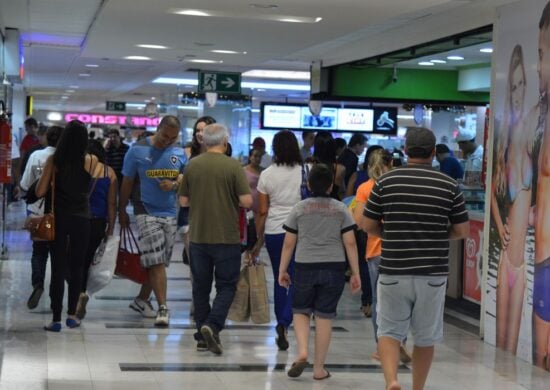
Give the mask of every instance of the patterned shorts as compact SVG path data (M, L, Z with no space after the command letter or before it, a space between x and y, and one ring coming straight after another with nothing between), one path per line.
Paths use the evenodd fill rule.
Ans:
M148 215L137 215L136 217L139 233L139 244L141 263L143 267L148 268L155 265L162 264L169 266L172 250L174 245L177 226L175 217L159 217Z

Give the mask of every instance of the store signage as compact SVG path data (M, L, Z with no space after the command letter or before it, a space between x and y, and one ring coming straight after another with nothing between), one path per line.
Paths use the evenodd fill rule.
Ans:
M234 73L210 72L212 71L204 72L200 71L199 74L198 92L203 93L209 92L226 93L234 93L238 94L241 93L241 73Z
M122 112L126 111L126 104L125 102L113 101L106 101L106 110L109 111L117 111Z
M160 122L161 118L151 118L143 116L115 115L94 114L82 113L68 113L64 115L65 123L74 120L78 120L86 124L96 124L119 125L125 125L138 127L149 126L157 126Z

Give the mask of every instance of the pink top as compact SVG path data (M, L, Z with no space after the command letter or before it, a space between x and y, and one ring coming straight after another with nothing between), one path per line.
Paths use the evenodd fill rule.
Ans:
M259 179L259 174L257 174L253 172L246 168L244 168L245 173L251 190L251 194L253 198L253 204L251 208L251 210L255 213L259 212L258 211L258 194L257 187Z

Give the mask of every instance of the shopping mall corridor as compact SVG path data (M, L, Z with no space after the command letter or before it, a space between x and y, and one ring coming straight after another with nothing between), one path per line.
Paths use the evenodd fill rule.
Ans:
M172 315L170 327L164 329L154 328L152 319L145 319L127 307L138 291L138 286L126 280L114 279L108 287L90 299L87 315L80 328L70 329L64 326L60 333L47 333L41 329L51 318L47 293L43 296L37 309L29 311L25 305L30 292L30 243L27 233L21 229L24 218L23 203L13 203L8 208L6 240L10 259L0 262L0 390L46 389L51 390L95 389L240 389L384 389L384 383L379 363L369 358L375 349L371 322L361 314L359 296L352 296L347 289L338 308L339 315L334 324L333 338L327 361L332 377L323 381L313 381L310 369L295 381L287 377L286 369L294 360L294 334L290 331L291 346L288 352L278 352L274 342L274 323L263 325L229 323L221 338L224 349L223 355L215 356L208 352L196 352L193 337L194 327L189 315L191 292L188 267L181 262L182 242L177 242L169 272L168 303ZM436 348L436 355L426 389L499 389L549 389L550 375L508 354L483 343L467 326L459 327L445 322L445 342ZM411 365L402 365L399 374L405 389L411 388ZM268 271L268 284L274 283Z

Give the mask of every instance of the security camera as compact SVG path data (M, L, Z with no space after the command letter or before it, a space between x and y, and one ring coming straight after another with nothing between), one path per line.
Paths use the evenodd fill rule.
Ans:
M396 66L394 64L392 78L392 82L395 83L398 81L398 74Z

